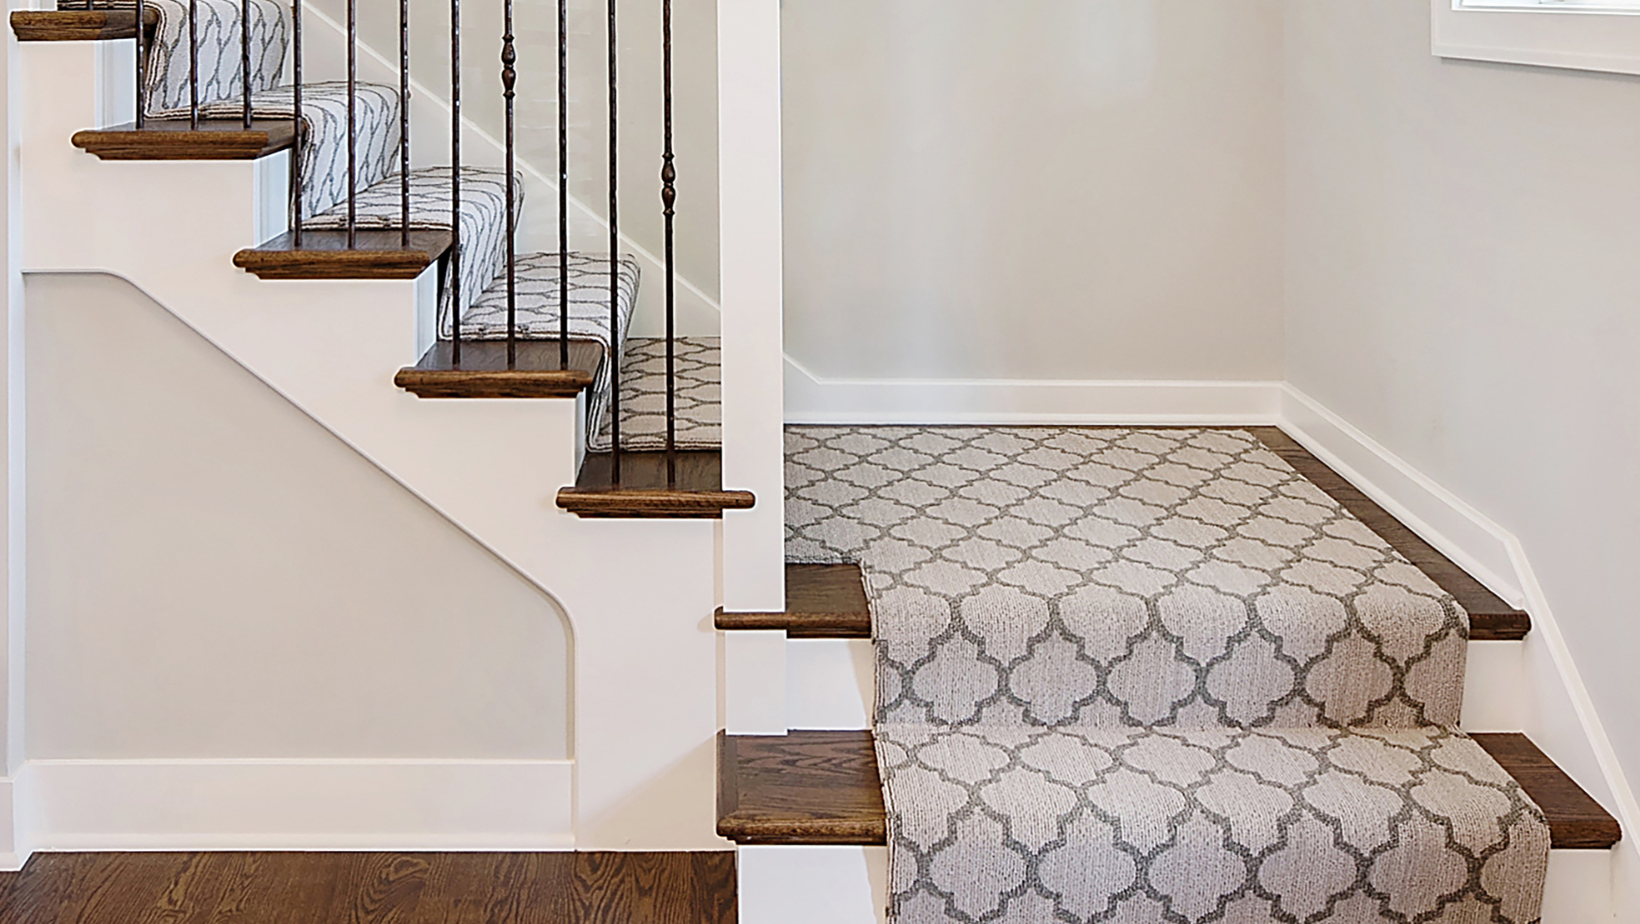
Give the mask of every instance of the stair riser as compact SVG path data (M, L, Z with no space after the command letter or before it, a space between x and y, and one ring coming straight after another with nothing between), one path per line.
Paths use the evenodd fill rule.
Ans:
M740 924L883 924L887 890L887 848L824 846L753 846L738 848L739 914ZM1556 850L1551 852L1541 924L1579 924L1611 918L1613 851L1585 850Z
M782 673L787 727L794 729L868 729L873 693L873 658L870 640L821 639L811 640L787 640L783 672L772 666L762 668L773 688L774 677ZM1463 727L1473 731L1514 731L1526 727L1524 642L1487 641L1469 643ZM775 697L757 697L762 712L769 713L774 707ZM778 656L779 652L765 645L761 651L766 663ZM779 719L766 716L760 721L773 727ZM727 633L731 636L763 633Z

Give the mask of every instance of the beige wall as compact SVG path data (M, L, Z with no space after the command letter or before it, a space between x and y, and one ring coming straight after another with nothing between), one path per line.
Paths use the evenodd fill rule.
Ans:
M1640 490L1634 477L1640 439L1640 87L1638 79L1544 69L1441 61L1430 54L1426 0L1291 0L1287 5L1287 331L1289 380L1521 538L1618 754L1633 780L1640 767L1640 677L1632 666L1640 641L1633 582L1640 553Z
M1203 3L1183 0L1031 0L784 0L787 352L820 376L845 378L1276 379L1281 377L1282 8L1278 0Z
M560 758L568 755L569 632L558 606L455 527L125 281L106 275L34 275L27 278L29 528L26 749L29 758L333 757Z

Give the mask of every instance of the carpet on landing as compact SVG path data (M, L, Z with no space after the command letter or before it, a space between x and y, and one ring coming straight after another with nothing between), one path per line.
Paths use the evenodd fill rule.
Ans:
M1538 919L1550 839L1544 816L1512 779L1459 729L1469 620L1454 599L1337 503L1243 430L919 427L790 427L787 432L787 559L861 564L872 609L877 666L876 739L889 819L890 917L898 923L1420 921L1529 923Z

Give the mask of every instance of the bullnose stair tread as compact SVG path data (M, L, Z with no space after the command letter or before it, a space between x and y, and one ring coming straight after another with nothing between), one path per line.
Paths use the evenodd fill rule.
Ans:
M743 845L806 844L886 844L886 816L871 731L794 731L783 737L718 736L718 834ZM1522 733L1477 733L1471 736L1517 781L1547 816L1554 849L1609 849L1621 839L1620 824Z
M1530 631L1530 616L1507 603L1432 546L1279 428L1272 427L1245 427L1267 447L1365 524L1457 600L1470 616L1472 641L1521 640Z
M509 364L505 341L463 341L459 365L453 360L454 346L450 341L438 341L415 366L402 368L395 377L396 385L423 398L573 398L590 385L605 353L600 345L589 341L569 341L569 364L561 364L560 344L555 341L517 341L513 361Z
M257 247L239 251L234 257L233 264L266 280L327 279L414 279L452 247L453 235L448 229L411 230L409 246L403 245L400 230L358 230L354 245L349 247L345 230L310 229L304 231L301 246L297 248L293 232L287 232Z
M10 13L10 23L19 41L74 41L135 38L135 9L129 10L18 10ZM158 10L150 7L145 9L144 24L151 28L158 22Z
M1470 736L1518 781L1528 795L1549 817L1553 847L1565 849L1607 849L1615 845L1622 837L1620 823L1533 743L1524 733L1477 733Z
M860 567L855 564L792 564L787 564L785 573L787 606L785 612L753 612L727 613L720 607L715 614L715 627L720 630L785 630L790 638L869 638L871 634L871 619Z
M720 519L724 510L750 509L756 502L752 492L723 489L721 475L721 452L713 450L677 451L676 455L675 479L669 481L665 452L622 451L619 478L615 478L611 453L587 453L575 486L561 489L556 497L558 507L585 518L658 519Z
M81 130L71 137L72 144L104 160L249 160L259 158L293 146L295 132L291 120L271 119L253 120L250 128L245 128L240 120L201 120L195 129L186 118L147 119L140 130L131 123L104 129Z

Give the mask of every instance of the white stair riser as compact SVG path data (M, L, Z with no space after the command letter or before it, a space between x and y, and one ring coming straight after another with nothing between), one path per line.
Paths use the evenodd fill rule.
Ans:
M867 729L873 701L873 658L870 640L794 639L786 642L784 671L772 663L777 655L764 648L762 674L771 678L783 676L787 727L794 729ZM1526 727L1524 643L1513 641L1475 641L1469 645L1463 726L1470 731L1518 731ZM759 697L742 695L765 704L758 734L779 733L768 730L775 722L767 714L778 697L772 694ZM775 690L772 679L765 690Z
M750 846L738 848L739 924L881 924L886 920L887 848L879 847L817 846ZM1551 852L1541 924L1581 924L1610 919L1613 851L1557 850Z

